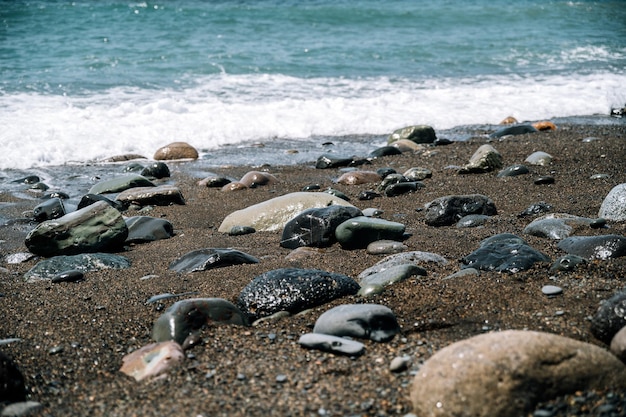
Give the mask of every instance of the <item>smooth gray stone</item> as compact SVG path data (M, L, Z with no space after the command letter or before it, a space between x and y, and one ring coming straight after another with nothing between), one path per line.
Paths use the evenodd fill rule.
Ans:
M396 373L404 371L408 369L412 362L412 358L409 355L399 356L393 358L388 369L392 372Z
M253 228L248 226L233 226L229 232L228 234L231 236L238 236L250 234L254 233L257 231Z
M530 172L528 168L524 165L517 164L507 167L500 171L497 175L497 177L509 177L527 174Z
M331 245L336 242L335 230L341 223L354 217L361 216L362 212L358 208L345 206L332 205L327 207L307 209L296 216L287 223L283 229L280 246L291 249L303 246L316 247L326 247Z
M377 187L377 191L383 192L392 185L402 183L413 182L403 175L398 173L391 173L383 178L381 182Z
M544 285L541 290L544 295L551 296L559 295L563 293L563 292L562 288L557 286L551 285Z
M427 271L423 268L411 263L407 263L405 264L395 265L384 270L364 277L359 283L362 287L372 285L388 286L394 283L403 281L413 276L427 276Z
M465 277L472 276L479 276L480 274L479 270L478 270L474 268L465 268L467 269L462 269L458 271L443 278L441 279L446 280L447 280Z
M398 265L407 264L411 264L418 265L424 263L435 263L441 265L446 265L448 261L440 255L428 252L418 251L412 251L387 256L372 266L364 270L358 275L357 279L361 281L366 277L373 274L381 272Z
M363 210L362 211L363 215L367 217L372 217L379 218L384 212L385 211L375 208L367 208Z
M368 156L371 158L375 158L387 156L400 155L402 154L402 151L396 147L392 146L382 146L372 151Z
M152 338L158 342L173 340L182 345L187 337L198 334L201 329L212 324L231 324L247 326L249 322L244 314L233 304L225 299L217 298L194 298L178 301L171 306L155 321L152 332Z
M505 136L514 135L518 135L539 132L536 128L530 124L519 124L515 125L509 126L504 127L489 135L490 138L500 138Z
M421 181L428 178L432 178L432 172L430 169L419 167L413 167L404 172L403 176L412 181Z
M370 284L362 286L361 287L356 295L358 295L362 297L369 297L383 293L385 288L383 285L375 284Z
M546 255L529 246L520 238L514 235L506 234L496 235L482 241L480 247L467 256L461 259L463 269L470 267L482 270L505 272L514 273L528 269L536 262L548 262L551 260Z
M248 254L237 250L226 248L205 248L189 252L181 257L170 263L169 269L181 273L189 273L230 266L235 265L259 263L258 259Z
M128 243L140 243L171 238L174 234L173 226L169 221L164 219L146 216L134 216L125 219L129 232L126 241Z
M99 201L103 201L119 211L126 210L123 204L117 201L109 199L107 197L97 194L85 194L81 199L78 204L77 209L78 210L93 204Z
M545 166L549 165L552 161L553 157L549 154L545 152L541 151L537 151L529 155L524 162L525 162L531 165L540 166Z
M59 218L65 215L66 213L65 207L61 199L54 197L56 198L51 198L38 205L33 209L33 213L34 217L37 222Z
M491 216L498 214L495 204L489 197L478 194L472 194L470 195L451 195L438 198L426 204L425 211L425 220L427 225L434 226L448 226L454 224L463 217L472 214L479 214Z
M93 253L89 254L81 254L70 256L58 256L43 260L38 263L24 275L27 282L33 282L44 279L52 279L60 273L71 270L77 270L83 272L97 271L104 269L122 269L129 268L131 264L130 260L122 256L118 255L103 253Z
M480 214L472 214L462 217L456 224L456 228L461 228L476 227L483 226L491 217L486 215Z
M131 175L127 175L121 176L100 182L92 186L88 193L89 194L98 194L117 193L135 187L152 187L155 185L146 178L140 175L133 174Z
M591 320L591 325L590 329L592 334L599 340L608 345L609 345L616 333L626 326L626 290L622 290L606 300L602 301L596 313Z
M416 143L433 143L437 138L434 130L431 126L425 125L412 125L399 129L395 130L389 137L387 143L390 144L399 140L406 139Z
M549 272L567 271L565 272L573 271L580 265L586 263L586 259L576 255L565 255L557 259L556 259L550 268Z
M116 199L126 205L135 204L140 206L151 205L164 206L174 204L185 205L185 200L179 188L171 185L159 185L161 186L143 187L137 187L126 190L117 195Z
M336 238L343 248L350 249L366 248L372 242L379 240L401 240L405 231L405 225L400 223L374 218L362 216L358 216L346 221L342 223L336 228L335 233Z
M534 236L554 239L559 240L569 237L574 230L572 226L590 226L596 219L585 218L564 213L554 213L545 215L534 220L524 228L523 233Z
M15 402L7 405L2 411L0 415L2 417L23 417L30 416L39 415L40 411L44 408L43 404L35 401L25 401L23 402Z
M100 201L55 220L48 220L40 224L28 233L25 240L25 244L32 253L42 256L68 255L80 253L118 250L122 247L128 235L128 229L120 212L103 201Z
M356 294L360 286L351 278L345 275L314 269L283 268L266 272L256 277L243 289L239 295L237 304L241 310L247 314L252 321L262 317L268 316L280 311L287 311L292 314L327 303L337 298Z
M626 237L618 235L602 235L600 236L573 236L563 240L558 243L558 247L569 254L577 255L590 260L595 259L605 260L611 258L616 258L626 255Z
M400 253L405 251L409 248L403 243L398 241L388 240L378 240L380 241L375 241L369 244L366 249L367 253L377 255L387 255L396 253Z
M327 193L317 192L294 192L265 201L234 212L228 215L223 221L219 227L218 231L222 233L228 233L233 226L249 226L258 231L271 231L282 230L287 222L306 209L326 207L330 205L354 206L342 199Z
M344 193L336 189L330 188L327 189L323 191L323 192L339 198L345 201L350 201L350 198Z
M348 336L369 339L378 342L387 342L394 338L396 334L401 331L396 318L391 309L385 306L377 304L343 304L335 307L323 313L317 320L314 327L313 332L338 336Z
M619 222L626 221L626 183L622 183L612 188L603 201L598 213L598 217L613 221L617 221Z
M302 346L310 349L314 349L329 352L357 356L363 354L365 350L365 345L360 342L340 337L330 335L314 333L306 333L299 338L298 343Z
M611 341L610 347L610 351L616 356L623 362L626 363L626 326L623 326L614 336Z
M492 146L488 144L484 144L479 147L472 156L467 164L462 167L458 172L459 174L480 173L490 172L499 169L503 166L503 162L501 154Z

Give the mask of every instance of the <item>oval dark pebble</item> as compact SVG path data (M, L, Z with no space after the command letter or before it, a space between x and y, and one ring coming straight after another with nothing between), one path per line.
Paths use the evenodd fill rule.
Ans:
M69 271L64 271L60 273L53 277L51 281L52 283L69 282L75 282L80 281L84 279L84 272L77 270L67 270Z
M253 227L249 226L244 226L238 225L232 227L228 234L231 236L236 236L250 234L255 233L256 231Z
M306 191L319 190L321 189L321 186L318 184L309 184L311 185L304 186L302 189L302 191Z
M590 222L589 224L592 229L597 229L602 228L606 226L606 219L602 218L597 218Z
M380 194L370 190L364 190L359 193L358 198L360 200L371 200L373 199L381 196Z
M553 184L555 182L555 178L551 176L541 176L543 177L538 177L538 178L534 180L534 184L539 185L549 184Z

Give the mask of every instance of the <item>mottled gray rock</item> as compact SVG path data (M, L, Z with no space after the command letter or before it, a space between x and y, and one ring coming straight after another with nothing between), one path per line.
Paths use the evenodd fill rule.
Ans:
M626 183L622 183L612 188L603 201L598 213L598 217L613 221L626 221Z
M146 178L140 175L132 174L117 177L104 181L98 183L92 186L88 193L91 194L98 194L117 193L135 187L154 187L154 184Z
M369 339L378 342L389 342L400 330L397 320L391 309L385 306L377 304L343 304L335 307L323 313L317 320L314 327L313 332L338 336L345 336Z
M479 270L469 267L471 268L468 268L462 269L458 271L443 278L441 279L446 280L448 280L465 277L468 277L473 276L471 277L479 276L480 274Z
M530 172L528 168L524 165L517 164L506 167L502 171L498 172L497 177L509 177L523 175L527 174Z
M419 265L425 263L435 263L441 265L445 265L448 261L440 255L434 253L419 251L412 251L387 256L372 266L364 270L358 275L357 280L362 281L368 276L373 274L382 272L397 265L408 264Z
M37 222L59 218L65 215L66 213L65 207L62 200L59 198L51 198L36 206L33 210L33 216Z
M412 125L399 129L395 130L389 137L387 143L392 144L399 140L409 140L416 143L433 143L437 138L434 130L431 126L425 125Z
M258 259L250 255L240 251L228 248L205 248L192 251L186 254L170 263L168 268L179 273L189 273L230 266L235 265L259 263Z
M523 270L529 269L535 262L549 262L550 258L530 246L522 239L514 235L506 234L499 234L486 239L481 242L480 247L467 256L461 259L462 264L461 269L470 267L482 270L516 273Z
M342 174L336 181L337 183L347 185L356 185L378 182L382 179L378 173L371 171L351 171Z
M403 281L413 276L426 276L427 272L425 269L412 263L404 263L387 268L379 272L368 275L359 281L361 287L373 285L387 286L394 283Z
M268 200L231 213L223 220L218 230L222 233L229 233L233 226L249 226L258 231L274 231L283 229L287 222L306 209L326 207L330 205L337 205L355 207L348 202L329 193L309 192L295 192Z
M20 370L13 360L0 351L0 403L9 402L15 402L24 401L26 397L25 380Z
M484 144L479 147L472 156L467 164L459 170L459 174L476 173L481 173L493 171L499 169L503 166L503 162L501 154L492 146L488 144Z
M432 178L432 172L430 169L419 167L413 167L404 172L403 176L412 181L421 181L428 178Z
M70 256L58 256L43 260L39 262L24 275L27 282L33 282L44 279L52 279L60 273L71 270L76 270L84 272L95 271L106 269L122 269L129 268L131 264L130 260L122 256L118 255L102 253L93 253L89 254L81 254Z
M532 204L519 214L518 213L518 217L532 216L551 211L553 208L553 206L543 201Z
M403 243L398 241L390 240L379 240L373 242L368 245L366 249L367 253L377 255L387 255L391 254L400 253L405 251L409 248Z
M122 247L128 235L128 229L120 212L103 201L100 201L57 219L45 221L29 232L25 240L25 244L32 253L42 256L68 255L80 253L117 250Z
M480 214L471 214L460 218L456 224L456 228L461 228L476 227L483 226L491 217L491 216Z
M605 260L611 258L616 258L626 255L626 237L618 235L602 235L600 236L573 236L563 240L558 243L558 247L569 254L577 255L590 260L595 259Z
M179 188L172 185L159 185L161 186L149 187L137 187L126 190L117 195L116 199L126 205L135 204L140 206L153 205L164 206L174 204L185 205L185 200Z
M336 242L335 231L340 224L354 217L361 216L361 211L355 207L332 205L327 207L307 209L296 216L287 223L283 229L280 246L291 249L303 246L322 247L330 246Z
M302 335L299 339L298 343L302 346L310 349L314 349L334 353L356 356L363 354L365 350L365 345L360 342L336 336L314 333L308 333Z
M626 388L626 367L616 357L600 347L560 336L541 332L509 330L476 336L453 344L442 349L425 362L415 376L411 390L411 397L415 414L421 417L434 417L439 416L506 417L527 415L539 402L549 400L558 396L586 390L608 388Z
M534 220L524 228L523 233L539 237L549 238L557 240L565 239L571 235L575 226L584 226L588 227L593 223L595 219L588 218L562 213L552 213L540 217Z
M491 216L498 214L495 204L489 197L478 194L472 194L470 195L451 195L438 198L426 204L425 209L425 220L427 225L434 226L448 226L454 224L463 217L472 214L479 214Z
M129 232L126 241L128 243L140 243L171 238L174 234L173 225L167 220L160 218L145 216L134 216L125 219Z
M540 166L545 166L549 165L552 161L553 157L549 154L545 152L541 151L534 152L525 159L525 162L531 165Z
M228 301L220 298L192 298L178 301L171 306L155 321L152 332L152 338L158 342L173 340L182 345L187 337L196 335L200 332L202 328L216 324L223 324L248 325L247 317L235 305Z
M405 225L400 223L374 218L362 216L356 216L340 224L335 230L335 237L342 247L348 249L366 248L371 243L378 240L401 240L405 231Z
M549 272L557 272L561 271L568 272L573 271L580 265L586 263L586 259L576 255L564 255L564 256L557 258L551 266Z
M626 326L624 326L616 333L612 339L610 346L610 351L623 362L626 363Z
M621 330L626 324L626 289L615 294L607 300L603 300L595 315L593 316L590 329L592 334L599 340L608 345L611 341L617 332Z
M340 297L356 294L360 286L351 278L345 275L314 269L283 268L269 271L257 276L243 289L239 295L237 304L242 311L248 315L251 321L273 314L279 311L287 311L293 314L307 309L321 305Z
M362 214L367 217L373 217L378 218L385 212L381 210L376 208L367 208L362 211Z
M506 136L518 135L539 132L533 125L529 124L515 124L517 125L508 126L504 127L489 135L490 138L500 138Z

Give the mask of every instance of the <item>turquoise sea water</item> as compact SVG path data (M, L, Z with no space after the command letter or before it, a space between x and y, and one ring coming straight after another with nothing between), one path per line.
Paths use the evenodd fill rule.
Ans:
M443 132L462 125L495 124L510 114L523 121L599 114L608 115L611 108L626 104L626 1L502 1L498 0L444 1L312 1L244 0L140 2L94 1L0 1L0 142L5 150L0 156L0 169L55 165L131 152L151 156L156 148L176 140L185 140L208 154L224 147L249 142L295 141L314 142L320 138L376 137L408 124L425 123Z

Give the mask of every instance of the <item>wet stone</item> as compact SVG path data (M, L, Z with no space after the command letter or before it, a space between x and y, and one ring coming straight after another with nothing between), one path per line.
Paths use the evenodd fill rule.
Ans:
M131 175L126 175L117 177L104 181L98 183L91 187L88 193L91 194L100 194L117 193L131 188L140 187L154 187L154 184L146 178L140 175L133 174Z
M147 187L137 187L126 190L117 195L116 199L126 205L133 204L141 206L151 205L164 206L174 204L185 205L185 200L179 188L171 185L159 185L161 186Z
M527 174L530 172L528 168L524 165L522 165L516 164L505 168L498 173L496 177L509 177Z
M164 219L145 216L134 216L125 219L129 232L126 241L128 243L141 243L170 238L174 235L173 225L168 221Z
M618 235L604 235L600 236L573 236L563 240L558 243L558 247L569 254L577 255L587 259L598 259L603 260L620 257L626 255L626 237Z
M84 272L79 270L69 270L61 272L54 276L51 280L52 283L71 282L76 282L84 280Z
M157 149L153 157L154 160L167 160L190 159L197 159L199 156L198 151L194 147L189 144L185 142L180 141L178 142L174 142Z
M335 231L338 226L349 219L362 215L361 211L355 207L331 205L327 207L307 209L296 216L287 223L283 229L280 246L291 249L303 246L318 247L326 247L331 245L336 242Z
M626 289L615 294L607 300L603 300L595 315L593 317L591 323L591 333L599 340L608 345L610 344L613 338L622 328L626 326Z
M378 342L387 342L394 338L400 330L397 320L391 309L385 306L377 304L343 304L335 307L323 313L317 320L314 327L313 332L338 336L345 336L369 339Z
M412 181L408 182L402 182L388 185L384 190L384 194L388 197L392 197L409 193L414 192L425 187L424 183L417 181Z
M206 248L192 251L175 260L170 264L169 269L179 273L189 273L230 266L235 265L259 263L258 259L248 254L237 250L226 248Z
M323 192L332 195L341 199L345 201L350 201L350 198L344 193L336 189L330 188L327 189Z
M44 279L52 279L56 276L66 271L75 270L83 272L97 271L104 269L122 269L129 268L131 264L130 260L122 256L118 255L102 253L93 253L89 254L82 254L70 256L58 256L43 260L38 263L24 275L27 282L33 282Z
M395 130L389 137L387 143L391 144L397 141L405 139L417 143L433 143L437 138L434 130L431 126L425 125L412 125L399 129Z
M555 178L551 176L542 176L535 179L534 182L535 185L545 185L554 184L555 182Z
M198 184L200 186L204 186L210 188L221 188L234 181L234 179L221 176L215 174L205 178L199 181Z
M182 345L187 337L197 334L205 327L215 324L231 324L247 326L249 323L244 313L232 303L224 299L218 298L193 298L178 301L171 306L155 321L152 332L152 336L153 340L160 342L168 340L173 340Z
M549 262L550 260L546 255L538 251L530 246L522 239L514 235L506 234L499 234L491 237L482 241L480 247L467 256L461 259L462 264L461 269L470 267L483 270L514 273L531 268L536 262Z
M88 206L93 204L99 201L103 201L112 207L122 212L125 208L124 204L118 201L112 200L104 196L97 194L87 194L82 197L78 204L77 209L81 209Z
M490 138L500 138L506 136L514 135L518 135L539 132L536 128L530 124L517 124L510 126L504 127L489 135Z
M324 351L338 354L342 354L354 356L358 356L364 353L365 349L365 345L360 342L336 336L314 333L308 333L301 336L298 341L300 345L306 348Z
M402 151L396 147L392 146L384 146L378 148L371 152L368 156L371 158L376 158L380 157L398 155L402 154Z
M545 152L541 151L537 151L529 155L524 162L525 162L531 165L542 166L546 166L550 164L553 159L551 155Z
M348 166L353 163L353 158L349 157L339 157L329 154L325 154L318 157L315 168L320 169L329 169Z
M266 172L256 171L249 171L241 178L239 182L249 188L255 188L259 186L269 185L276 184L279 180L274 176Z
M532 216L548 212L552 210L553 206L543 201L532 204L519 214L518 213L518 217Z
M374 218L362 216L358 216L346 221L342 223L336 228L335 233L336 238L343 248L350 249L366 248L371 243L378 240L402 240L405 230L405 225L400 223Z
M33 209L33 213L34 217L37 222L59 218L65 215L66 211L63 203L61 199L54 197L56 198L51 198L38 205Z
M160 162L155 162L141 169L140 174L141 175L148 178L153 178L157 179L168 178L171 176L169 168L166 163Z
M256 277L243 289L239 295L237 304L244 313L248 314L251 321L274 314L280 311L287 311L292 314L327 303L337 298L356 294L360 286L351 278L345 275L314 269L283 268L266 272Z
M404 172L403 176L412 181L421 181L428 178L432 178L432 172L430 169L418 167L413 167Z
M441 197L430 202L426 205L425 216L426 225L435 226L447 226L455 224L458 220L465 216L472 214L480 214L490 216L497 215L497 210L495 204L489 197L478 194L473 194L469 195L453 195Z

